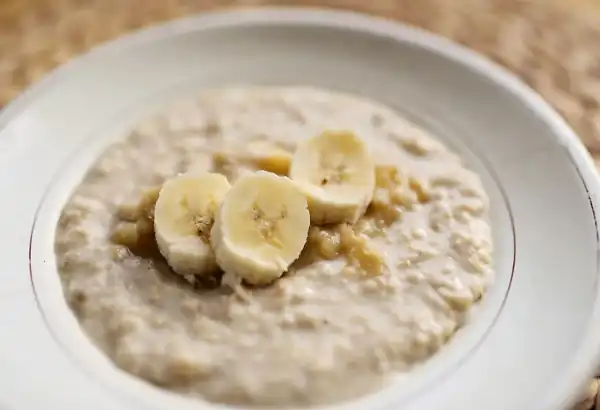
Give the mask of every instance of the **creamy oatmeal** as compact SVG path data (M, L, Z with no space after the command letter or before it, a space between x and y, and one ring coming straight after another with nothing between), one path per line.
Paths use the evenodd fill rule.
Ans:
M469 308L478 301L492 280L492 244L488 213L488 200L478 176L464 167L459 158L440 143L387 108L370 101L310 88L243 88L215 90L177 104L137 125L126 138L110 146L92 167L65 206L57 228L55 248L65 296L89 337L121 368L156 385L188 395L231 404L287 406L337 402L373 392L433 355L464 322ZM358 223L310 227L306 248L282 278L267 286L222 286L220 277L202 278L176 276L157 250L152 224L153 210L162 182L187 170L222 172L233 184L245 171L263 169L286 176L290 158L298 142L332 127L351 130L367 142L376 162L376 188L372 202Z

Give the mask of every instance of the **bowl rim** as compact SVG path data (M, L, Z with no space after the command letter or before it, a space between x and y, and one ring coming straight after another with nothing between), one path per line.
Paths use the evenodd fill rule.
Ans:
M592 212L597 208L600 191L600 178L593 160L581 140L562 117L537 93L505 68L474 51L443 37L407 24L382 17L351 11L314 7L270 6L266 7L231 7L208 11L162 23L130 33L94 47L53 70L39 81L29 86L17 97L0 110L0 135L9 124L27 109L28 104L57 85L72 72L81 69L106 55L180 34L225 26L236 27L252 24L273 24L264 22L328 27L363 32L414 45L445 58L490 80L519 100L534 114L555 131L556 141L563 148L577 169L587 189ZM594 376L600 360L600 326L593 325L600 322L600 289L596 289L596 296L594 308L589 319L587 333L578 350L574 352L571 365L559 379L563 382L551 390L542 405L544 409L560 409L577 401L580 393ZM596 235L600 236L599 226L595 226Z

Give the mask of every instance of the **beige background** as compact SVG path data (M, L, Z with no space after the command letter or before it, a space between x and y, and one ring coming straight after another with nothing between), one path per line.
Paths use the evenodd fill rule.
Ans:
M545 97L569 122L579 134L600 165L600 0L286 0L282 1L260 0L0 0L0 107L5 104L54 67L100 43L141 27L189 14L222 7L253 7L263 5L285 5L322 6L350 9L404 21L446 36L487 55L512 70ZM594 379L577 410L588 410L594 407L600 381ZM600 410L600 399L596 407Z

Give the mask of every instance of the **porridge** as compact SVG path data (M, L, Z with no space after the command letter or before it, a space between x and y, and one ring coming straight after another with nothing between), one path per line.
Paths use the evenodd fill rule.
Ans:
M487 197L478 176L466 169L455 154L389 109L371 101L306 87L247 87L207 91L140 122L126 137L110 146L93 165L64 207L57 227L55 249L65 297L87 335L120 368L161 387L214 402L247 405L287 406L334 403L372 393L433 355L464 323L470 307L480 299L492 280L492 246Z

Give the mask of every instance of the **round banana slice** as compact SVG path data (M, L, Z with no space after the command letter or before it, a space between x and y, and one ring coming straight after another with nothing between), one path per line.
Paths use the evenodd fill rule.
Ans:
M225 176L214 173L187 173L179 176L166 182L162 187L155 207L154 220L155 235L157 244L160 251L174 271L190 281L196 276L209 276L219 269L210 243L210 231L214 221L214 216L224 197L231 187Z
M233 147L223 148L213 153L213 161L218 167L222 167L232 163L234 164L251 165L251 167L270 172L283 176L287 176L291 162L292 154L278 144L268 140L253 140L244 145L240 146L239 142Z
M363 215L372 199L375 188L375 165L367 147L361 139L351 132L347 131L327 131L305 141L299 145L292 159L289 176L307 196L312 224L340 223L345 222L354 223Z
M234 184L225 197L221 207L217 212L211 234L211 240L218 264L228 274L233 274L250 284L256 285L267 284L279 278L299 256L307 240L310 219L306 198L290 179L264 171L243 174Z
M262 140L257 140L248 144L247 151L258 167L263 170L283 176L287 176L288 174L292 156L290 152L268 141Z

